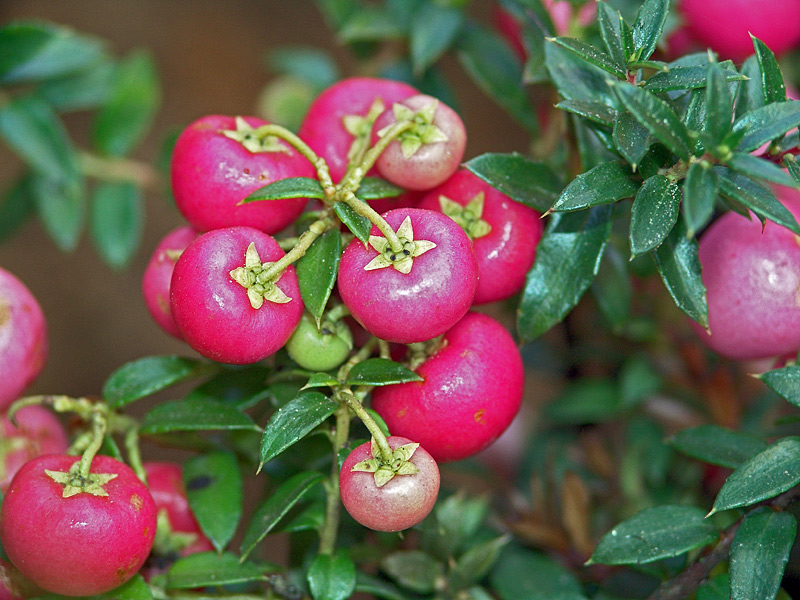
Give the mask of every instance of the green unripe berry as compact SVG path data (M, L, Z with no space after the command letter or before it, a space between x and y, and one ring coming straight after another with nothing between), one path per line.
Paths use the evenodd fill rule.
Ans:
M304 313L299 324L285 346L289 355L300 367L314 371L328 371L341 365L348 356L353 346L352 334L348 326L342 321L334 322L323 320L319 330L314 319L310 314Z

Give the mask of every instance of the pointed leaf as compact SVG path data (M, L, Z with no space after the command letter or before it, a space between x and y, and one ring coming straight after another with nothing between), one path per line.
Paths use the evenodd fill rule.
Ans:
M800 165L793 156L791 157L785 157L784 162L787 169L795 181L795 185L800 185Z
M790 365L785 367L768 371L757 376L762 382L779 395L795 406L800 407L800 366L794 365Z
M133 257L140 243L144 226L144 209L141 191L133 183L104 183L97 186L91 203L90 228L93 240L104 260L113 267L121 268L127 265Z
M464 10L453 6L434 3L425 3L420 7L411 23L410 38L410 54L414 71L417 75L421 74L444 54L457 38L464 21Z
M661 175L656 175L645 180L638 192L633 203L630 228L630 243L632 256L636 256L657 248L669 234L677 222L680 207L681 195L680 190L676 183Z
M572 211L615 202L621 199L633 197L637 190L637 186L631 180L631 172L617 161L610 161L596 166L588 171L577 176L563 191L552 207L552 211Z
M384 358L370 358L356 364L350 371L344 385L351 386L363 385L382 386L410 382L419 382L424 380L419 375L400 364Z
M636 60L646 60L652 55L656 48L667 19L670 4L669 0L645 0L639 10L633 28L633 41L638 55Z
M650 135L648 130L634 117L628 111L622 111L614 124L613 133L613 138L619 152L631 165L634 171L647 152L650 146Z
M194 399L166 402L158 405L150 410L144 417L139 430L145 434L157 434L181 431L245 430L261 431L251 418L234 407L214 400Z
M620 79L626 79L626 72L623 66L614 61L610 56L599 50L594 46L580 39L568 37L559 37L555 38L549 38L551 42L558 45L582 60L599 68L604 71L613 75Z
M556 107L580 116L593 122L608 127L613 127L617 117L617 111L606 104L590 100L564 100L555 105Z
M760 158L748 153L735 152L730 159L726 161L726 165L735 171L752 178L758 179L790 187L797 187L800 185L795 181L793 177L773 162L764 158Z
M464 589L481 581L488 573L496 563L502 551L511 540L511 535L504 535L471 547L459 557L451 568L448 579L453 590Z
M748 177L724 168L714 168L717 172L720 194L738 202L751 210L762 219L768 219L800 235L800 227L791 213L781 202L777 200L774 194L770 189L760 185Z
M503 154L497 153L485 153L474 158L463 164L467 169L500 191L518 202L531 207L543 213L547 211L557 199L561 189L559 180L555 173L544 163L536 162L518 153Z
M311 562L306 577L314 600L346 600L351 597L355 587L356 579L356 571L355 566L345 551L341 550L334 555L318 554Z
M645 83L644 88L653 93L660 93L679 90L692 90L706 87L708 81L707 76L708 66L693 65L691 66L672 66L666 71L655 72ZM723 74L726 81L742 81L745 77L732 69L726 69L719 67Z
M371 224L368 219L357 214L350 206L343 202L337 202L334 206L334 210L339 218L358 239L365 243L368 241L371 229Z
M552 81L562 98L577 100L591 100L600 102L609 103L609 84L605 72L580 59L570 52L555 43L549 42L545 44L545 65Z
M230 553L202 552L180 558L170 567L165 586L167 590L192 589L216 586L224 586L266 581L266 576L263 568L248 562L242 563L236 555Z
M364 177L360 183L359 187L355 193L356 197L365 201L374 199L378 199L396 197L402 194L405 190L383 179L376 177Z
M735 107L735 115L737 120L748 113L765 105L765 95L763 89L761 69L756 56L752 54L742 65L740 69L741 74L747 78L739 83Z
M306 308L319 323L336 281L342 250L341 234L337 228L326 232L315 241L301 258L296 262L296 271L301 295Z
M706 162L691 164L682 189L683 199L682 208L684 220L687 228L687 236L692 237L707 224L713 214L717 193L717 178L715 173Z
M671 445L686 455L708 463L728 468L737 468L752 457L766 449L767 443L760 438L743 432L731 430L717 425L703 425L679 431L671 440Z
M670 295L678 308L704 327L708 328L708 310L706 298L706 289L701 278L701 266L698 256L698 248L696 240L687 238L685 227L680 221L668 237L655 251L653 255L658 270Z
M444 575L444 566L432 556L421 550L399 550L385 556L381 561L381 569L393 580L402 586L420 594L430 594L434 592L437 581Z
M620 65L625 65L627 61L619 31L619 12L602 0L598 0L597 5L597 19L602 39L610 57L615 62Z
M275 200L293 198L307 198L322 199L326 196L318 180L313 178L303 177L295 177L277 180L250 193L242 202L243 203L265 200Z
M721 144L731 130L732 122L733 102L727 80L720 66L715 63L710 63L707 68L706 109L706 121L703 131L709 135L712 144L716 145Z
M501 600L587 600L587 597L582 592L582 586L574 573L546 554L510 545L502 554L490 576L490 584Z
M84 228L86 213L86 198L82 179L70 181L49 179L38 175L34 175L31 186L39 218L46 231L61 250L67 252L75 250L77 246Z
M780 138L786 133L800 124L800 101L788 100L784 102L769 104L753 110L745 114L734 123L733 132L743 131L744 135L736 149L745 152L750 152L773 140Z
M776 102L782 102L786 100L786 92L784 80L780 67L772 50L763 42L759 39L751 35L754 47L756 57L761 75L761 86L764 96L764 103L768 104Z

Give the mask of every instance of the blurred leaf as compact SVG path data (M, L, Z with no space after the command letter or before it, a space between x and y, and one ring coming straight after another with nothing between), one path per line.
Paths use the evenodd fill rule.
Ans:
M314 391L304 391L273 414L266 426L262 438L260 448L260 463L259 470L267 462L304 437L329 417L336 411L338 404L322 394Z
M545 43L545 65L553 83L556 87L561 97L573 100L590 100L609 104L609 87L606 74L601 70L581 60L571 53L554 43Z
M405 588L421 594L430 594L435 591L437 582L444 574L444 566L432 556L421 550L399 550L386 555L381 561L381 569L393 580Z
M141 574L136 574L125 583L118 587L103 594L92 597L97 600L103 599L112 600L151 600L153 596L152 590Z
M183 465L183 479L189 504L203 532L210 540L217 551L222 551L234 535L242 513L242 502L243 496L242 479L236 457L231 453L223 451L213 451L208 453L190 457Z
M534 339L562 320L577 303L588 288L597 273L602 255L610 235L612 205L603 205L588 210L569 213L553 213L537 248L537 258L527 278L521 301L517 319L517 327L521 337L525 342Z
M799 187L799 185L792 176L776 164L766 159L757 157L751 154L737 152L732 155L730 159L726 161L726 165L733 170L749 177L766 181L789 187Z
M756 376L761 381L780 396L795 406L800 406L800 366L794 365L790 365L785 367L771 370Z
M708 328L708 308L706 298L706 289L701 278L701 267L698 256L698 246L696 240L687 238L685 227L680 221L668 237L652 254L659 272L670 295L678 308L694 320L704 327Z
M464 14L463 9L450 5L434 3L424 3L417 12L411 23L410 38L410 53L415 74L421 74L447 51L457 38L464 21Z
M776 102L782 102L786 100L786 92L784 80L780 67L772 50L763 42L751 34L756 57L761 75L761 85L764 96L765 104Z
M696 595L696 600L730 600L730 574L726 572L717 575L711 578L698 588Z
M340 550L333 555L319 554L314 557L308 569L307 579L312 596L315 600L346 600L353 593L356 581L356 571L355 566L345 551Z
M749 459L767 448L766 442L756 436L743 432L731 430L717 425L706 424L680 431L671 439L671 445L684 454L708 463L734 469L738 467Z
M617 111L613 108L603 103L591 100L564 100L555 105L556 107L580 116L595 123L609 127L613 127L618 115Z
M627 358L621 369L619 377L619 386L622 405L630 407L635 405L655 394L660 390L663 382L659 374L651 364L649 360L643 356L634 355Z
M710 138L712 144L717 145L721 144L731 130L732 124L733 101L727 79L720 66L715 63L710 63L707 68L706 109L705 113L706 119L703 130Z
M706 87L707 81L708 66L692 65L694 66L674 66L665 71L656 72L644 84L644 89L653 93L660 93L681 90L692 90ZM742 81L745 77L732 69L723 69L719 67L726 81Z
M569 385L551 402L545 406L544 415L549 421L557 425L570 424L587 424L604 422L619 416L620 412L628 408L621 405L621 398L617 387L608 379L586 377L579 380Z
M680 208L681 194L680 189L675 182L662 175L656 175L646 179L636 195L632 208L630 231L630 243L632 256L636 256L655 249L664 241L677 222Z
M102 60L81 71L42 82L37 88L40 95L57 110L61 112L91 109L99 106L107 102L110 96L115 74L115 63L111 60Z
M343 202L335 202L334 209L338 217L359 240L366 244L368 240L371 229L371 224L368 219L357 214L350 206Z
M144 208L140 190L133 183L101 183L96 189L91 203L90 220L92 238L100 254L109 265L116 268L121 268L127 265L134 255L140 243L144 224Z
M531 207L542 213L546 212L558 198L561 188L558 178L550 168L542 163L533 161L518 153L503 154L497 153L485 153L470 160L463 165L473 173L500 191L518 202Z
M420 527L422 534L421 549L437 557L440 561L445 562L460 553L473 539L478 532L486 517L489 508L486 497L469 497L462 493L457 493L438 501L431 516L424 521Z
M614 332L619 333L623 331L630 318L633 290L627 270L626 262L618 251L610 244L603 255L597 275L591 285L591 290L603 314L608 320Z
M682 209L688 237L693 237L698 231L702 230L712 217L717 194L717 176L707 163L700 162L690 165L682 190Z
M269 65L277 72L293 76L314 85L316 89L321 90L336 82L340 76L339 70L334 59L326 52L317 48L309 46L283 46L270 51L268 58Z
M149 53L145 51L135 51L118 63L114 84L107 102L101 109L94 120L93 138L95 146L103 153L115 156L123 156L129 153L144 136L153 119L160 102L160 85L154 62Z
M377 598L384 600L413 600L403 593L393 585L387 582L382 578L368 574L358 569L356 576L356 583L354 591L360 593L369 594Z
M639 10L633 28L633 40L637 55L639 61L648 59L656 49L658 42L667 20L670 4L669 0L645 0Z
M341 40L348 43L368 41L379 41L402 37L403 31L399 25L392 17L387 9L375 6L362 6L350 14L337 33Z
M572 572L545 554L510 545L501 555L490 575L491 588L495 591L501 600L583 600L587 598L582 592L581 584Z
M56 181L35 175L32 180L32 188L39 218L43 226L61 251L74 251L77 246L85 225L86 209L85 191L82 180L69 181Z
M195 399L164 402L149 410L141 422L140 432L146 434L156 434L180 431L248 430L260 431L259 427L254 423L250 417L242 413L234 407L212 400Z
M792 129L800 125L800 101L788 100L784 102L770 104L754 109L737 119L733 126L733 132L743 131L744 135L736 149L743 152L750 152L775 139L779 138Z
M650 147L650 135L648 130L634 117L628 111L622 111L618 116L613 126L613 138L619 152L631 166L635 170Z
M612 58L589 43L579 39L570 37L556 37L548 40L573 54L580 59L620 79L626 79L626 72L624 68Z
M250 523L245 533L241 548L242 561L244 560L278 523L294 505L308 493L323 477L319 472L305 471L296 474L280 485L257 510Z
M778 200L770 189L759 184L748 177L721 167L714 168L718 175L719 190L722 195L738 202L751 210L761 218L765 218L785 227L800 236L800 227L791 212Z
M337 228L328 231L314 241L303 256L296 262L296 269L300 291L305 306L319 324L337 278L342 251L341 233Z
M125 364L114 371L104 383L102 394L105 401L113 408L121 408L129 403L157 392L178 383L213 373L217 368L212 364L193 359L170 355L162 356L148 356Z
M325 195L320 183L317 179L305 177L295 177L291 178L281 179L266 185L250 193L241 203L249 203L254 201L273 200L292 198L308 198L323 199Z
M202 552L179 558L169 569L166 586L167 590L184 589L191 589L214 586L234 585L267 580L262 568L248 562L241 563L238 557L230 553Z
M33 194L31 177L23 176L11 185L5 192L0 200L0 242L10 238L35 212L35 199Z
M797 531L797 522L791 514L762 508L751 513L745 517L736 533L730 552L730 570L731 600L771 600L776 597Z
M691 506L663 505L641 511L634 516L622 522L602 537L590 559L589 563L614 565L627 564L642 564L681 555L693 549L702 547L716 540L719 533L715 526L709 521L705 520L705 514L701 509Z
M419 382L424 380L419 375L400 364L385 358L370 358L356 364L350 371L344 385L349 386L367 385L376 386L381 386L412 382Z
M461 590L476 584L484 578L496 563L502 551L511 540L510 534L506 534L473 546L456 559L455 564L451 566L448 578L452 590Z
M572 211L615 202L624 198L629 198L636 194L637 186L631 181L629 169L625 168L619 162L614 161L600 164L586 172L579 175L568 184L552 207L552 211Z

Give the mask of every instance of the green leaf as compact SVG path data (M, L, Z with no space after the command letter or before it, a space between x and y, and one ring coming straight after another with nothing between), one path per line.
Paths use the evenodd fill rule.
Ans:
M579 175L568 184L552 207L552 211L571 211L583 209L594 206L612 203L624 198L631 198L637 191L637 186L631 180L631 172L617 161L610 162L601 163L588 171Z
M708 328L708 310L706 296L706 289L702 281L697 242L692 238L687 238L685 227L680 221L668 237L652 254L658 270L669 293L678 308L705 328Z
M730 574L727 572L723 572L711 578L698 588L696 595L696 600L730 600Z
M538 132L539 127L537 118L526 91L522 84L522 72L518 60L509 47L493 32L485 28L473 27L462 30L456 49L458 58L462 66L478 87L497 103L532 134Z
M684 221L686 225L688 237L694 237L696 232L702 230L712 217L717 195L717 176L707 163L701 162L692 164L689 168L682 190L682 209Z
M590 100L609 104L609 85L606 74L601 70L582 60L555 43L550 42L545 44L545 65L552 81L562 98L574 100Z
M653 93L661 93L680 90L692 90L706 87L707 81L708 66L692 65L693 66L672 66L666 71L660 71L652 75L644 84L644 89ZM726 81L742 81L745 77L732 69L725 69L718 67L722 72Z
M434 3L424 3L417 12L411 24L409 47L414 73L420 75L447 51L457 38L464 21L464 10L454 6Z
M251 563L247 562L242 563L236 555L230 553L202 552L179 558L169 569L166 586L167 590L201 588L205 587L233 585L264 581L267 579L262 568Z
M718 177L720 194L738 202L751 210L757 215L762 218L768 219L800 235L800 227L792 214L781 202L777 200L773 192L768 188L760 185L748 177L721 167L715 167Z
M340 550L333 555L319 554L312 560L306 576L312 596L316 600L345 600L351 597L355 587L356 579L356 571L354 563L344 551Z
M628 111L643 125L649 130L651 134L681 159L688 160L693 143L686 127L672 107L662 99L643 89L626 83L621 83L613 86L617 96Z
M303 389L322 387L336 387L339 383L337 379L328 373L314 373L309 379Z
M140 243L144 225L144 207L140 190L133 183L101 183L96 189L91 203L90 226L92 238L102 257L112 267L121 268L127 265L133 257Z
M145 357L128 363L115 370L104 383L102 394L105 401L113 408L120 408L136 400L148 396L175 384L212 373L216 370L216 366L198 360L171 355Z
M583 600L587 598L582 592L581 584L572 572L545 554L511 545L501 555L490 575L490 584L501 600Z
M367 385L376 386L382 386L410 382L419 382L423 381L422 377L400 364L385 358L370 358L356 364L350 371L344 385L349 386Z
M784 102L769 104L752 110L745 114L734 123L733 132L745 132L736 149L743 152L750 152L773 140L780 138L786 133L800 124L800 101L788 100Z
M580 59L620 79L626 79L626 72L622 65L615 62L613 58L598 49L594 46L580 39L568 37L558 37L547 40L560 46Z
M713 145L720 145L731 131L732 123L733 101L727 80L720 66L715 63L710 63L707 68L706 111L706 121L702 130L708 134Z
M429 554L421 550L399 550L386 555L381 561L381 569L392 579L405 588L421 594L430 594L434 592L438 581L444 574L444 568L442 564Z
M183 465L183 479L189 504L203 532L209 539L217 551L222 551L234 535L242 513L242 502L243 496L242 479L236 457L232 453L224 451L213 451L206 454L198 455L188 459Z
M343 202L335 202L334 209L338 217L359 240L366 244L369 237L372 225L368 219L357 214L350 206Z
M456 559L455 564L450 568L449 579L451 589L456 590L466 589L482 580L489 572L497 561L502 551L511 540L511 535L506 534L473 546Z
M96 38L78 34L69 28L43 22L21 21L8 24L0 29L0 83L11 84L40 81L76 72L88 67L103 57L104 43Z
M279 73L285 74L305 81L314 85L316 89L321 90L333 84L341 77L335 61L327 51L310 46L280 46L274 50L270 50L268 58L270 67Z
M317 179L306 177L293 177L278 180L255 190L240 202L243 203L249 203L254 201L288 199L291 198L306 198L323 199L325 195L321 185Z
M350 43L368 41L374 41L397 38L403 36L403 30L386 9L370 6L359 6L342 25L337 33L339 38L344 42Z
M609 55L613 61L620 65L626 65L627 59L623 47L623 43L620 36L619 27L620 16L619 12L602 0L598 0L597 5L597 20L602 38Z
M52 106L60 112L93 109L107 102L110 96L115 73L116 63L110 59L100 61L81 71L42 82L37 88L40 95Z
M245 533L241 548L242 560L244 560L269 533L295 504L300 500L318 483L323 479L322 474L315 472L307 471L296 474L280 485L257 510L250 523Z
M603 255L598 272L591 285L591 291L603 314L609 322L613 331L618 333L624 330L630 319L633 291L627 268L626 262L613 245L608 245Z
M584 211L569 213L556 213L552 215L537 248L537 258L527 277L518 312L517 327L521 337L525 342L534 339L562 320L577 303L588 288L599 268L600 260L610 235L612 208L609 204Z
M787 437L779 440L738 467L728 478L718 494L710 514L730 509L751 505L778 495L800 483L800 437Z
M549 209L559 196L561 185L555 173L544 163L534 161L518 153L503 154L499 153L485 153L469 160L463 165L471 172L514 200L544 213Z
M784 163L788 171L792 176L795 181L795 185L800 184L800 165L793 156L791 158L787 157L784 158ZM0 222L2 222L1 218Z
M360 183L359 187L355 193L356 197L364 201L383 198L396 197L402 194L405 190L383 179L376 177L364 177Z
M707 424L679 431L670 441L671 445L684 454L693 458L712 464L733 469L738 467L752 457L766 449L767 445L765 441L753 435L738 431L731 430L717 425Z
M619 152L631 166L635 170L647 152L650 146L650 135L648 130L634 117L628 111L624 111L619 114L613 128L613 138Z
M337 228L326 232L315 241L301 258L296 262L296 271L301 295L306 308L314 317L319 324L337 278L342 251L341 233Z
M564 100L555 105L556 107L566 111L580 116L595 123L608 127L613 127L618 115L617 111L611 107L603 103L591 100Z
M0 200L0 242L10 238L35 212L35 199L33 194L31 177L23 176L11 185L5 192Z
M613 565L634 564L643 564L684 554L693 549L702 547L715 541L719 533L716 527L706 519L703 510L692 506L664 505L653 508L646 509L619 524L602 537L588 563Z
M584 378L566 387L552 402L545 406L544 415L548 421L558 425L570 424L579 425L605 422L617 417L629 407L622 405L619 390L609 379Z
M784 512L775 512L766 508L762 508L747 515L736 532L730 552L730 570L731 600L773 600L778 592L797 531L797 522L791 514Z
M764 103L768 104L776 102L782 102L786 100L786 91L783 76L779 65L773 52L765 43L751 34L756 57L761 75L761 86L764 96Z
M357 580L354 590L357 592L370 595L383 600L412 600L412 598L399 590L398 588L384 580L384 578L371 575L359 570L357 573Z
M31 186L39 218L43 226L60 250L67 252L75 250L84 228L86 212L86 204L85 191L82 180L69 181L48 179L42 176L34 175Z
M260 449L260 464L259 469L267 462L304 437L334 413L337 408L338 404L322 394L314 391L304 391L273 414L266 426L262 437Z
M748 113L765 105L765 95L763 89L761 69L756 56L752 54L742 65L740 69L741 74L747 78L739 83L735 107L735 113L736 119L739 119Z
M771 370L756 376L759 379L772 390L787 401L796 406L800 407L800 366L794 365Z
M461 553L474 539L485 520L489 509L488 500L485 496L470 497L462 493L455 493L437 502L433 512L434 519L427 519L421 524L422 536L421 546L434 555L442 562L449 562L452 557Z
M140 428L141 433L148 434L157 434L181 431L247 430L254 431L261 431L249 416L245 415L234 407L212 400L193 399L165 402L154 407L144 416Z
M733 154L731 158L726 161L726 165L735 171L752 178L759 179L785 186L796 187L800 185L795 181L793 177L777 165L768 159L760 158L748 153L742 153L738 152Z
M240 410L249 408L268 398L272 392L265 384L269 374L269 369L257 363L250 366L223 370L192 390L183 398L191 400L198 399L219 401L235 407Z
M657 248L664 241L676 224L680 210L681 192L677 184L662 175L656 175L645 180L638 192L633 203L630 228L630 243L632 256L636 256Z
M633 40L636 51L636 59L640 61L648 59L656 49L660 37L666 23L670 4L669 0L645 0L638 11L636 20L633 27Z

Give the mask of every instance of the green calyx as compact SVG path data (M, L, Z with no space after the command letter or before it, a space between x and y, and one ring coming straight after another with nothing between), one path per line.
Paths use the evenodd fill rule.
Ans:
M291 152L276 136L270 135L265 135L261 128L254 128L248 124L244 118L238 115L235 119L236 129L232 130L220 130L220 132L227 137L238 142L251 153L282 152L287 154Z
M438 106L438 101L434 101L417 111L399 103L395 103L392 108L397 122L406 121L411 121L413 125L398 135L398 139L404 158L409 160L423 145L448 141L448 136L432 122ZM391 128L393 124L378 131L378 136L383 137Z
M61 497L66 498L82 493L88 493L95 496L103 497L108 496L108 492L102 487L106 484L117 477L117 473L91 473L87 476L82 475L80 471L81 461L77 461L72 466L68 472L45 470L46 474L57 483L65 487Z
M346 131L354 138L348 151L347 157L349 164L359 164L363 159L364 155L370 147L371 133L374 122L385 109L385 105L381 98L377 98L373 103L366 115L345 115L342 119L342 124Z
M158 511L156 532L153 545L153 552L158 555L166 555L177 554L189 547L196 542L199 536L195 533L173 531L166 509L162 509Z
M396 232L401 245L399 249L393 248L385 237L371 235L368 240L369 244L379 254L363 268L367 271L391 267L404 274L410 273L413 266L413 259L436 247L436 243L425 240L415 240L412 223L410 217L406 217Z
M287 303L292 300L276 285L280 278L281 273L276 277L268 275L268 269L273 262L262 263L255 245L252 241L245 252L245 266L234 269L229 272L230 277L247 291L248 298L252 307L257 310L267 301L275 303Z
M483 192L480 192L465 205L462 205L450 199L443 195L439 195L439 202L441 210L444 214L454 220L467 234L472 239L478 239L487 235L491 232L491 225L482 218L485 201L485 196Z
M393 450L391 462L384 461L374 437L371 442L371 450L372 458L357 463L351 468L351 472L362 472L373 473L374 480L377 487L383 487L396 476L413 475L418 472L418 468L410 460L419 446L418 442L400 446Z

